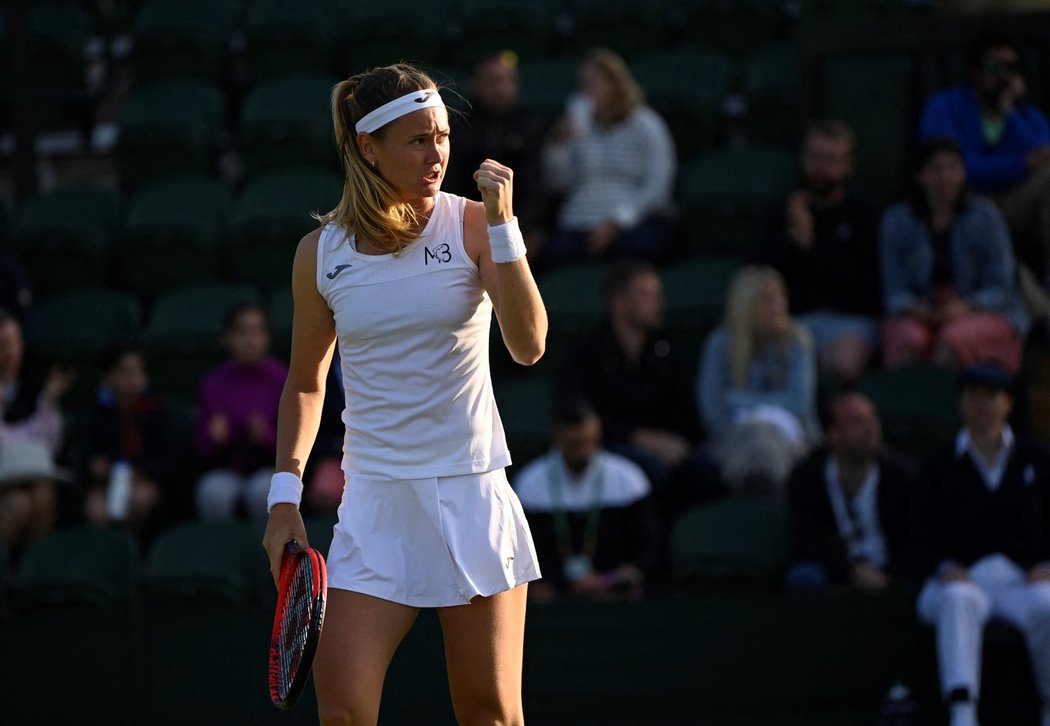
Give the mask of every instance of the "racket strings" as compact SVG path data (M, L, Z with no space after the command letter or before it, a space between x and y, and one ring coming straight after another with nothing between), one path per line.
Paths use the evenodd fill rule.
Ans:
M281 620L278 649L281 666L281 679L284 690L289 688L297 673L309 635L313 604L313 574L307 558L302 558L297 565L290 585Z

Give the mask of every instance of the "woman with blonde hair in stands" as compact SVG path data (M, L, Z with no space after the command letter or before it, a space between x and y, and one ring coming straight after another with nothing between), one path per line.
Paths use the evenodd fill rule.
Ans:
M644 102L644 95L623 59L608 49L596 48L585 55L578 68L578 90L568 100L566 118L554 126L544 152L544 172L549 192L565 196L559 208L556 229L544 245L543 264L555 265L571 261L629 255L657 262L663 258L671 241L671 221L676 160L673 139L663 119Z
M711 438L726 483L732 491L779 491L794 462L817 438L819 429L816 417L816 365L814 348L810 334L789 316L784 279L771 267L753 266L742 268L734 277L728 291L724 323L707 337L702 354L697 390L702 418Z
M474 174L482 202L440 192L450 152L448 114L434 81L417 68L401 63L360 73L337 85L331 97L337 143L346 176L343 198L299 244L292 271L295 310L289 373L279 410L276 469L269 495L269 518L264 542L275 577L287 543L308 544L300 510L303 468L315 440L333 348L338 345L345 402L344 488L328 562L330 593L313 672L322 724L376 724L387 666L421 607L436 607L443 631L451 696L458 721L473 724L522 724L521 674L527 582L539 578L536 554L524 514L503 470L511 461L493 395L488 363L489 329L494 310L506 345L514 360L529 366L543 355L547 321L513 210L513 171L494 160L485 160Z

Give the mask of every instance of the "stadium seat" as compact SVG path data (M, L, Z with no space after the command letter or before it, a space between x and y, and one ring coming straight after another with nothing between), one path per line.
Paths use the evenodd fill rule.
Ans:
M287 359L290 353L292 328L294 312L293 296L290 283L272 288L269 294L267 302L271 326L271 348L274 355Z
M540 58L554 51L560 36L566 17L562 15L561 8L557 0L543 0L526 4L509 0L466 0L459 5L462 40L457 45L457 65L470 68L479 58L489 53L510 50L523 59Z
M651 48L662 45L666 30L663 10L659 2L652 0L576 0L572 3L574 23L570 40L574 48L607 47L628 59Z
M142 309L138 298L126 291L105 287L95 287L74 290L43 301L36 306L33 317L35 352L48 360L61 360L79 364L91 362L110 345L137 337L142 321Z
M499 383L494 387L494 393L512 456L517 465L521 465L544 453L550 446L550 433L554 392L554 382L549 376L535 375Z
M689 158L710 148L715 142L716 120L721 106L730 89L733 71L731 61L719 51L697 46L683 47L671 49L657 49L639 55L629 63L633 73L644 90L649 103L659 112L668 125L675 140L679 158Z
M761 143L771 144L794 150L798 145L801 137L803 117L801 102L802 86L801 59L797 48L790 45L771 45L759 49L742 63L743 89L747 104L747 133L749 138Z
M255 79L268 78L290 73L325 72L335 69L335 30L332 25L336 4L328 0L317 0L307 3L293 3L282 0L253 0L247 10L244 25L245 48L244 57L250 76Z
M339 29L337 48L344 50L338 64L349 73L360 73L376 66L384 66L401 61L420 63L425 68L435 65L451 37L455 4L441 0L405 0L394 5L356 0L335 0L342 8L337 16L344 20Z
M162 394L191 398L197 397L200 377L223 359L221 344L221 324L225 315L233 306L245 302L261 302L257 288L247 283L236 283L219 280L200 280L163 292L154 303L144 336L144 343L149 356L151 375L156 390Z
M608 265L595 263L579 263L558 267L543 274L537 282L548 312L549 330L546 351L539 365L546 370L555 370L565 358L574 339L580 335L593 329L600 323L605 315L605 308L602 293L602 282Z
M319 551L327 558L334 534L333 529L338 519L336 512L330 511L307 515L304 522L310 546Z
M25 88L32 96L34 121L38 128L80 128L88 122L87 106L88 94L85 53L92 30L91 19L79 2L55 1L43 3L32 3L28 15L30 40L28 44L29 56L27 64L28 76Z
M214 164L223 127L223 95L219 86L206 81L188 78L173 78L140 85L136 87L122 109L119 120L120 134L116 149L116 157L122 183L129 188L157 178L183 173L210 173Z
M230 220L230 256L234 269L240 276L266 288L285 283L290 279L291 265L298 240L318 226L318 221L310 216L314 213L326 213L339 203L343 186L342 177L326 168L294 168L261 174L251 179L237 199Z
M28 546L20 561L13 591L18 608L86 604L94 607L105 608L130 601L134 595L139 559L134 541L128 533L120 530L96 527L77 527L54 531L35 540Z
M796 167L794 155L782 149L755 144L740 147L724 148L702 155L680 167L678 195L682 217L680 228L684 231L684 242L689 251L727 254L746 257L757 243L758 223L770 204L789 190L795 179Z
M252 525L241 521L218 522L191 521L176 525L160 533L145 554L142 582L144 597L151 599L214 599L246 606L256 600L268 576L268 565L265 553L259 544L260 538Z
M132 197L119 244L120 270L124 283L144 297L150 298L177 285L217 274L220 267L220 255L230 203L228 190L217 178L205 176L187 175L157 180L143 187Z
M145 0L135 15L132 33L133 50L132 62L136 78L139 82L146 82L165 77L186 76L215 81L221 80L224 73L229 40L237 19L239 2L234 0Z
M913 134L918 102L915 93L913 59L907 54L894 52L876 55L844 55L827 57L823 62L822 82L824 90L821 111L826 116L842 119L851 125L857 135L857 185L879 202L888 202L900 193L906 169L905 161Z
M707 255L700 255L681 260L668 266L662 275L665 303L665 327L687 345L687 354L698 356L704 336L721 321L725 305L728 288L733 275L745 263L742 258Z
M330 106L332 89L339 80L336 76L322 75L295 74L259 81L248 93L242 106L237 143L245 173L250 176L274 169L315 165L334 169L337 156L334 141Z
M782 505L772 499L740 497L695 506L682 514L674 523L670 535L671 577L678 582L720 586L772 586L778 581L786 560L785 514Z
M677 31L680 40L717 49L735 59L742 59L766 44L789 41L797 18L792 11L792 4L783 0L692 0L684 3L677 12L680 16Z
M950 442L959 424L955 391L955 377L951 371L933 364L923 363L881 369L868 374L860 381L858 388L872 400L881 419L884 436L887 442L903 452L920 458L934 447Z
M136 605L136 581L140 559L130 535L117 529L77 527L45 535L29 545L19 562L12 593L13 620L0 626L0 677L6 685L2 721L13 724L134 723L144 712L136 688L138 623Z
M12 248L30 276L36 293L41 298L77 287L100 285L109 281L111 256L121 220L123 203L119 192L99 186L76 184L36 194L28 198L18 210L12 234Z
M572 58L553 56L523 60L520 67L520 94L522 103L545 115L549 120L554 121L563 114L567 98L576 88L577 61Z

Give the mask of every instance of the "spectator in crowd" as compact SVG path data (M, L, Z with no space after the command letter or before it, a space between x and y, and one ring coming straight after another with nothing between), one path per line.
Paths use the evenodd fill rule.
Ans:
M780 274L768 266L748 266L736 273L729 289L724 323L709 334L703 348L696 390L702 418L708 431L716 434L712 443L726 485L735 493L779 493L797 459L808 450L819 434L816 412L816 361L811 334L789 316L786 287Z
M179 437L172 412L150 389L144 353L136 344L121 343L106 351L101 362L101 373L97 399L85 417L73 449L85 495L84 508L86 520L99 525L115 522L124 523L144 545L176 514L178 475L189 451ZM129 484L122 492L117 478L127 475Z
M957 145L951 139L929 139L919 147L914 166L914 190L910 199L893 205L883 216L880 234L885 310L883 349L885 364L894 365L928 359L947 366L967 366L983 359L995 359L1011 371L1019 371L1029 319L1015 283L1015 266L1008 231L996 207L984 198L967 192L965 167Z
M544 150L544 166L548 190L564 196L557 214L556 228L544 247L543 263L550 266L569 261L628 255L659 262L665 255L672 239L673 187L676 170L674 142L665 121L644 102L643 94L624 60L607 49L593 49L583 58L578 70L578 92L569 99L567 114L552 130Z
M935 92L927 99L920 118L919 134L922 139L945 136L955 140L961 149L970 183L977 193L989 195L998 203L1010 229L1018 258L1044 280L1048 279L1050 260L1050 125L1046 116L1037 106L1026 99L1027 91L1019 45L1014 39L996 32L977 37L967 55L968 83Z
M70 473L56 466L47 444L37 439L16 436L6 439L0 449L0 542L11 561L16 561L26 546L33 540L49 532L54 528L58 514L59 486L73 482Z
M878 320L882 313L878 272L878 210L855 193L850 185L855 166L855 137L851 128L837 120L816 120L806 128L799 156L800 185L775 206L766 221L759 252L759 261L777 269L785 279L790 298L789 302L797 320L813 334L821 371L838 382L851 383L862 377L878 344Z
M0 309L0 447L11 437L19 436L33 438L44 443L52 454L56 454L62 444L64 421L59 402L71 384L75 374L64 367L54 366L47 374L24 365L26 349L22 328L17 318L8 311Z
M865 591L880 591L907 577L906 561L915 473L911 462L890 453L883 446L880 419L872 402L860 392L846 391L834 395L822 408L825 446L818 449L795 467L788 483L788 511L791 565L785 578L788 589L825 591L829 586L850 587Z
M639 260L621 260L610 267L602 284L607 317L596 331L582 337L569 355L558 379L559 398L575 395L593 403L603 423L605 447L638 463L650 480L662 510L669 515L687 505L721 493L713 480L713 466L697 444L700 440L700 428L691 392L692 366L662 331L664 306L661 279L655 266Z
M471 107L465 115L451 114L450 119L457 152L450 156L444 183L446 191L469 197L476 194L477 184L473 174L486 159L497 159L514 170L515 192L515 211L524 234L530 259L540 250L547 221L547 199L543 192L541 155L536 152L542 147L546 133L546 121L540 113L522 104L519 95L518 58L511 50L484 55L474 67L470 88Z
M264 308L254 303L237 305L228 313L223 323L223 342L231 357L202 380L198 399L197 448L207 470L197 484L196 497L198 515L205 519L233 519L243 513L255 522L264 523L267 518L267 500L275 457L277 411L287 372L286 365L269 355L270 335L269 318Z
M995 362L986 362L965 369L959 376L959 404L964 424L953 445L934 455L923 470L916 533L921 570L927 577L916 604L921 620L935 627L941 689L951 711L951 726L974 726L979 695L983 627L990 617L999 617L1023 630L1030 652L1035 680L1044 705L1041 724L1050 726L1050 536L1050 458L1044 448L1015 435L1007 422L1012 406L1013 381L1008 371Z
M583 596L638 595L658 556L657 518L650 498L650 483L642 470L628 459L601 448L601 422L594 408L581 398L571 397L559 403L553 424L553 447L547 454L529 463L516 478L514 486L528 519L545 579L530 585L530 595L546 600L560 593Z

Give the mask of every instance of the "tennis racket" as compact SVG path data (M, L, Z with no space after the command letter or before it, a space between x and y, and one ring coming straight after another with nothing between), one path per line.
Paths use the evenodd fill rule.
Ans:
M312 663L322 627L327 589L327 572L324 558L317 550L308 547L303 549L294 540L287 547L282 559L278 589L278 594L269 655L269 688L272 702L278 709L288 710L296 703L310 675Z

